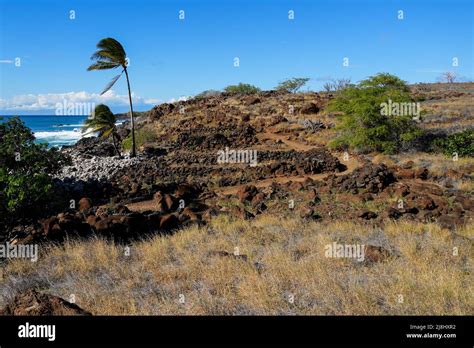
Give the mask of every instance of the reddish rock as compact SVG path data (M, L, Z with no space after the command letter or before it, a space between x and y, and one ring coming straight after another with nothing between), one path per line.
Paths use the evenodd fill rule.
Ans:
M81 212L89 209L92 208L92 202L90 198L84 197L85 198L81 198L79 202L79 211L81 211Z
M212 208L210 208L203 213L202 218L205 222L210 222L213 218L214 217L218 215L218 211L216 209Z
M243 187L242 187L238 190L237 195L239 199L239 201L243 203L247 201L251 201L253 198L258 192L257 188L255 186L251 185L247 185Z
M436 208L436 205L432 198L427 195L421 195L413 197L413 199L414 203L418 209L423 210L432 210Z
M384 261L391 256L391 254L388 250L381 247L380 246L366 245L364 251L364 257L365 261L372 262L380 262Z
M426 180L428 178L429 174L429 172L427 168L421 168L416 170L415 170L414 174L416 179Z
M376 213L368 210L366 210L358 214L358 217L367 220L369 220L377 218L379 216Z
M241 208L237 206L233 206L230 210L231 215L244 220L248 220L254 218L254 215L246 210Z
M72 316L77 315L82 316L87 315L91 315L91 313L84 310L75 304L69 302L59 297L50 294L40 293L33 289L30 289L23 293L17 295L12 302L8 304L2 309L0 309L0 315L27 316Z
M464 210L474 212L474 200L470 199L467 197L462 196L458 194L455 198L454 201L460 204Z
M164 198L164 202L168 211L172 211L176 209L177 207L177 200L172 196L168 194L165 194L163 198Z
M254 196L251 202L252 206L256 206L264 201L266 197L264 193L261 192Z
M89 215L88 217L87 215L86 221L90 226L94 226L100 219L100 218L94 215Z
M59 219L55 216L53 216L49 218L45 220L44 220L42 224L43 226L44 235L47 236L51 234L53 226L57 224L58 224Z
M396 178L399 179L412 179L415 177L415 173L413 170L409 169L399 169L395 174Z
M198 221L200 220L198 215L189 208L187 207L185 207L182 212L181 215L183 215L189 220L194 221Z
M169 214L162 216L160 222L160 229L168 231L175 229L177 229L179 226L179 219L173 214Z
M299 109L300 114L315 114L319 112L320 110L320 109L316 103L310 102L310 103L303 105L300 110Z
M414 165L414 162L410 160L406 162L401 165L402 168L405 169L412 169Z
M289 187L289 190L293 192L300 191L302 191L304 188L304 184L302 182L298 182L294 181L296 182L291 182L288 187Z
M400 183L395 183L394 186L393 191L396 197L400 197L398 198L404 197L410 193L410 189L408 185L398 182Z
M364 193L360 195L360 197L363 202L372 201L374 200L374 198L372 194L368 193Z

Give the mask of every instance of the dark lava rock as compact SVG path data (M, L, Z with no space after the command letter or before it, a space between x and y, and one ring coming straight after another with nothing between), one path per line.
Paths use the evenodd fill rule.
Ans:
M50 294L40 293L33 289L30 289L23 293L17 295L12 302L8 304L2 309L0 309L0 315L27 316L73 316L77 315L82 316L87 316L92 314L84 310L75 304L69 302L59 297Z
M358 216L358 217L363 219L368 220L374 219L378 217L378 215L374 212L366 210L366 211L361 212Z
M320 108L314 103L313 102L303 105L299 111L302 114L315 114L319 112L320 110Z
M169 215L162 216L160 222L160 228L161 230L170 231L178 228L179 226L179 221L178 217L174 214L167 214Z
M395 182L396 180L392 172L383 164L376 165L370 164L366 164L365 166L358 168L351 173L343 176L338 177L332 176L327 178L329 185L342 191L357 193L362 189L370 193L378 193L382 191L391 184Z

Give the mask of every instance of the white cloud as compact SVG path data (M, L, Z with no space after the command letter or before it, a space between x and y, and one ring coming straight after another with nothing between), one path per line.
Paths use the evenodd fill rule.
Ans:
M85 92L86 91L61 93L33 94L17 95L7 99L0 98L0 109L8 111L30 111L55 110L58 104L83 103L105 104L112 108L114 107L127 106L129 102L128 95L121 95L117 94L112 90L110 90L102 96L98 94ZM154 105L160 102L158 99L147 99L137 96L132 92L132 100L135 105Z
M178 98L172 98L167 102L170 103L174 103L180 101L186 101L192 98L192 96L182 96Z
M151 99L145 99L144 102L145 104L150 105L154 105L162 103L162 100L154 98L149 98Z

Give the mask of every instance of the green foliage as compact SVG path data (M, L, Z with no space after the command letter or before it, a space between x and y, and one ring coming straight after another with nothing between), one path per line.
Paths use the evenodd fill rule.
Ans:
M150 143L156 141L156 135L154 131L146 126L136 130L136 143L138 147L139 147L147 143ZM131 149L132 145L132 137L130 133L129 136L122 141L122 148L127 151Z
M85 122L81 132L99 132L102 137L106 137L116 130L116 126L115 125L116 121L116 117L111 111L107 105L100 104L95 107L94 112Z
M101 104L95 106L94 113L86 120L81 132L99 132L100 138L106 138L112 135L112 138L115 150L120 157L120 153L116 144L117 131L116 126L116 117L111 111L108 106Z
M227 86L224 90L229 93L244 94L254 94L262 91L257 87L250 84L240 83L237 85L231 85Z
M46 144L34 144L35 137L31 131L19 118L15 117L5 122L0 122L0 220L5 220L7 212L10 219L16 216L27 217L44 210L44 204L49 200L53 185L50 174L56 173L64 164L70 164L70 159L59 152L57 148L48 149Z
M92 55L91 59L97 62L89 66L88 71L95 70L104 70L117 68L122 67L126 68L126 54L124 49L122 45L116 40L112 38L106 38L99 41L97 45L97 51Z
M449 156L453 156L454 153L456 153L460 156L467 156L474 157L474 129L468 129L462 132L452 134L443 138L439 138L433 141L433 146L436 150L440 151Z
M354 86L350 86L340 91L337 97L331 101L328 110L339 113L340 124L337 128L340 132L340 136L329 145L336 147L352 148L363 152L376 151L387 153L395 153L406 147L423 133L411 116L404 116L384 115L381 111L381 104L390 101L400 103L406 103L411 102L409 90L405 82L390 74L378 74Z
M280 82L276 88L277 90L291 92L291 93L295 93L307 83L310 79L311 78L293 78Z
M323 86L326 92L337 92L344 89L348 87L353 87L353 84L351 84L351 79L347 78L343 78L341 79L333 79L325 83Z

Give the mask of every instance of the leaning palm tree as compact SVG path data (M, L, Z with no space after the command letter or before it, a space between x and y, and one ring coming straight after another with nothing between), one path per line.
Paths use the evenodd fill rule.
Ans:
M100 104L95 107L94 112L85 122L82 129L82 132L88 134L86 133L98 132L100 137L104 139L112 135L112 137L114 148L118 155L118 156L122 156L117 146L116 137L118 137L117 133L116 122L116 117L111 111L107 105Z
M95 63L89 66L88 71L95 70L104 70L121 68L122 72L118 75L114 77L101 93L101 95L108 91L117 81L121 76L125 72L127 82L129 98L132 141L131 157L136 157L135 131L133 109L130 85L127 68L128 62L123 46L116 40L112 38L104 38L97 45L97 50L90 59L97 61Z

